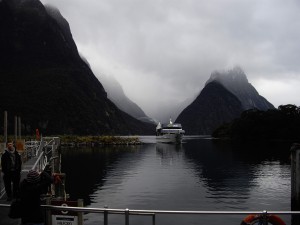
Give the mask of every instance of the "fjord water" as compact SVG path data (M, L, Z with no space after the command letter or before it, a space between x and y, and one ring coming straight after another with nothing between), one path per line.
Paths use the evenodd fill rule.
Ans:
M163 144L155 143L155 137L141 137L147 144L135 146L115 146L96 148L62 149L62 171L67 174L66 187L67 192L73 200L82 198L86 207L101 207L108 206L109 208L155 210L187 210L196 211L201 210L208 211L259 211L266 210L291 211L290 152L290 143L271 143L233 144L220 142L204 137L186 137L181 145ZM239 224L246 215L156 215L156 224L205 224L209 225L224 224ZM85 225L103 224L103 215L90 213L83 216ZM152 220L150 216L130 216L130 224L151 224ZM109 215L109 224L125 224L124 215ZM287 224L291 224L289 216L281 216Z

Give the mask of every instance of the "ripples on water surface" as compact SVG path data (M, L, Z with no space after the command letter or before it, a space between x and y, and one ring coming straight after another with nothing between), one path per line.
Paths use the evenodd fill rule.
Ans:
M235 145L216 142L204 137L187 137L181 146L166 144L156 144L154 137L141 137L147 144L136 146L123 146L88 149L80 149L62 150L63 170L67 175L67 191L73 199L83 198L87 207L102 207L106 205L110 208L134 209L181 210L220 210L224 211L249 210L274 210L287 211L291 210L290 201L290 177L289 144L258 144L250 146ZM244 215L218 216L188 216L156 215L156 224L231 224L240 224ZM87 214L85 218L85 225L103 224L103 215ZM151 217L130 216L130 224L151 224ZM109 215L109 224L124 224L124 216L116 215ZM290 225L290 218L285 216L286 223Z

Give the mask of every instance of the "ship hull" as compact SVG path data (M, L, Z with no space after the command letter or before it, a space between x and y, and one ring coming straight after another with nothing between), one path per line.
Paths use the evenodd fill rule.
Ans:
M159 143L173 143L178 144L182 143L182 140L183 134L164 134L162 135L156 136L156 141Z

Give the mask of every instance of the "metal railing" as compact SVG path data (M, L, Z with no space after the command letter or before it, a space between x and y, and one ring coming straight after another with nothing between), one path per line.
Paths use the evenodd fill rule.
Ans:
M257 215L262 218L266 219L259 224L268 224L267 220L268 216L275 215L296 215L300 216L300 211L265 211L267 210L261 211L183 211L161 210L143 210L127 209L129 208L123 209L99 208L78 207L60 206L46 205L42 205L43 208L49 212L54 211L65 211L63 212L69 211L81 213L96 213L103 214L103 219L104 217L103 224L108 225L108 218L109 214L124 214L124 225L130 225L130 219L129 221L130 216L152 216L152 225L156 225L156 215L160 214L169 215L228 215ZM3 207L8 207L11 205L5 204L0 204L0 208ZM237 221L237 225L238 223L241 221Z
M36 150L36 155L37 153L38 157L35 163L31 169L36 170L40 172L45 168L47 164L52 162L53 160L57 158L57 156L54 156L53 158L53 153L57 148L59 144L60 143L56 143L60 140L59 139L54 137L54 138L45 137L45 138L42 137L40 142L39 143L38 150Z
M32 141L32 140L30 141L26 141L25 144L25 150L27 158L31 158L37 156L39 151L40 143L41 142L34 140L36 141Z
M39 172L43 171L46 166L48 162L47 157L44 151L42 151L39 156L37 160L34 165L33 165L31 169L34 170L39 171Z
M124 225L130 225L130 219L129 221L130 216L152 216L152 225L156 225L156 215L160 214L167 215L214 215L258 215L262 220L260 224L266 225L268 224L267 220L268 216L274 215L300 215L300 211L265 211L267 210L261 211L183 211L161 210L145 210L127 209L129 208L123 209L97 208L77 207L54 206L46 205L42 206L47 210L53 211L51 210L73 211L81 213L98 213L103 214L104 219L103 222L104 225L108 225L109 220L108 219L109 214L124 214ZM237 221L238 225L240 221Z

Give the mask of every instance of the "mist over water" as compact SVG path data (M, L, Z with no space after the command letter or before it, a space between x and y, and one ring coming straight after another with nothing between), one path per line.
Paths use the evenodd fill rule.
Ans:
M67 191L72 199L83 198L86 207L104 207L125 209L164 210L217 210L228 211L251 210L274 210L287 211L291 210L289 143L264 143L253 145L235 145L215 142L208 138L186 138L180 146L165 144L156 144L154 137L141 137L147 144L136 146L120 146L89 149L71 149L62 151L63 166L62 171L67 174ZM156 215L156 224L199 224L199 220L207 224L239 224L246 215L208 216L194 215L188 216ZM103 215L88 214L84 216L86 225L103 224ZM130 216L130 224L151 224L151 217L139 216ZM124 216L115 215L109 215L109 224L124 224ZM281 216L287 224L291 224L289 216Z

